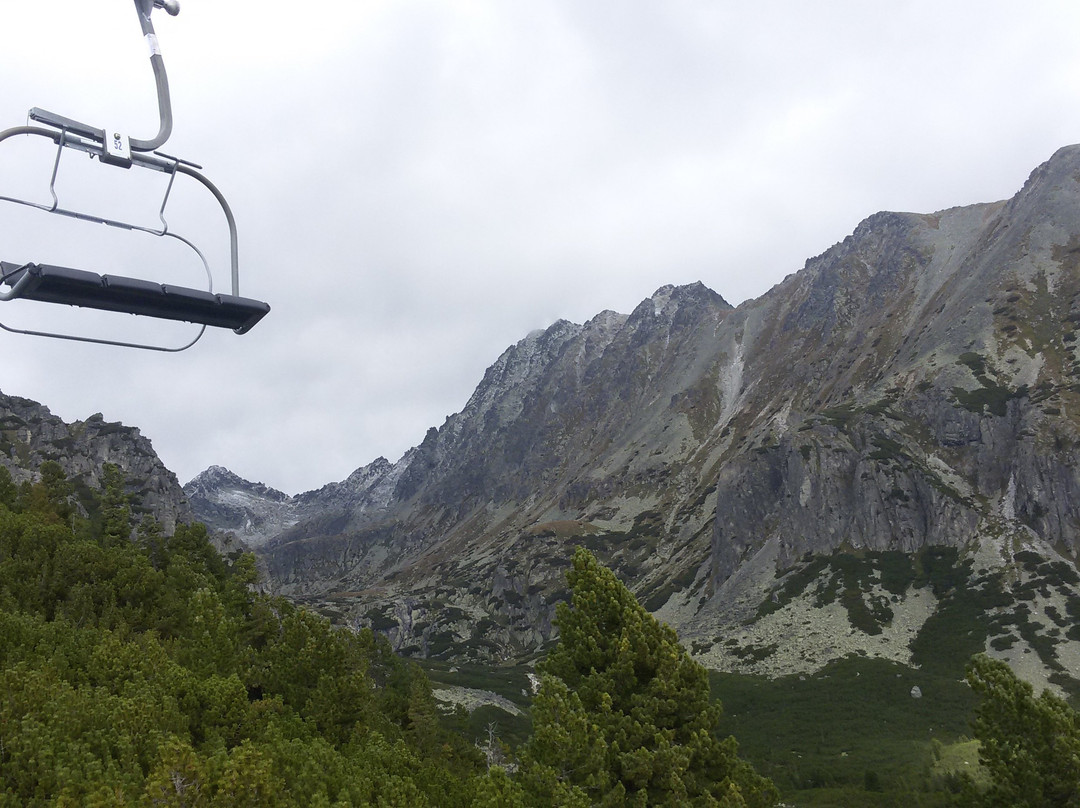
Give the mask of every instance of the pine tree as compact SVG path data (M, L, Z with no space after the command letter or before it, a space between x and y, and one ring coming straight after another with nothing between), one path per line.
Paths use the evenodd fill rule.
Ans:
M128 497L125 491L125 477L121 469L116 464L106 463L103 467L102 526L102 541L107 546L129 541L131 533L131 511Z
M982 699L977 709L974 725L976 738L980 741L980 761L990 774L993 783L986 793L973 800L976 805L998 808L1048 808L1052 806L1080 808L1080 716L1063 700L1047 690L1036 698L1030 684L1017 678L1007 665L981 654L974 657L968 668L967 681Z
M15 510L17 502L18 488L15 484L8 468L4 466L0 466L0 504L11 510Z
M32 484L24 483L20 491L18 504L21 510L29 510L63 524L70 524L71 518L76 511L71 499L74 489L59 463L54 460L43 461L38 470L39 480Z
M137 543L145 552L155 570L159 570L164 566L166 542L161 525L157 520L149 516L145 516L138 525L137 536Z
M769 807L779 799L775 787L738 757L735 739L721 740L716 733L722 706L710 698L707 671L688 656L671 628L659 622L638 604L632 593L587 550L576 551L568 578L572 594L570 603L558 606L559 644L539 667L542 685L533 706L534 733L524 752L526 785L531 795L572 802L585 795L588 803L607 806L689 805Z

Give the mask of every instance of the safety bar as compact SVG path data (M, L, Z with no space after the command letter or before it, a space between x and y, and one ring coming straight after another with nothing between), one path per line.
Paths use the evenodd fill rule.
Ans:
M142 226L70 210L59 207L54 188L55 177L62 149L66 147L82 151L100 157L105 146L62 131L32 126L16 126L0 132L0 142L20 134L35 135L48 138L58 145L57 159L50 188L53 195L52 206L14 197L0 195L0 201L7 201L78 219L130 230L138 230L155 235L164 235L164 230L155 230ZM230 249L231 294L239 297L239 264L237 227L231 208L221 192L211 181L199 172L197 165L171 156L156 153L152 154L132 154L132 164L165 173L180 173L191 177L201 183L215 198L221 207L229 229Z

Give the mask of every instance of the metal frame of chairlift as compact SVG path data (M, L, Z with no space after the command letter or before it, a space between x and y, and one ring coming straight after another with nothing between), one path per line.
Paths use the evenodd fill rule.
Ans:
M51 265L0 261L0 283L11 287L0 291L0 302L21 299L72 305L194 323L202 326L194 338L183 346L171 347L17 328L0 323L0 329L15 333L169 352L182 351L198 342L208 326L228 328L243 335L271 309L267 303L239 296L238 245L236 223L228 203L216 186L200 173L201 166L158 151L172 132L172 113L167 77L151 19L152 9L159 8L174 16L179 12L178 0L134 0L144 37L148 43L157 92L160 124L158 133L149 140L135 139L117 131L101 129L37 108L30 109L28 118L44 126L24 125L0 131L0 142L18 135L42 136L53 141L57 148L49 186L52 204L0 195L0 199L66 217L179 240L197 253L207 274L208 289L196 289ZM62 208L55 187L62 154L66 148L85 152L103 163L124 168L147 168L170 176L158 214L162 227L155 228ZM231 294L213 293L213 275L204 253L189 239L170 231L165 212L177 173L192 177L209 190L221 206L230 232Z

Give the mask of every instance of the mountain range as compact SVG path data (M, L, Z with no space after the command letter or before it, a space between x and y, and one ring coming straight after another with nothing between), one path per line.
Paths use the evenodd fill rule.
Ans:
M574 546L590 547L711 668L773 675L816 670L835 658L857 653L926 666L944 653L988 652L1009 662L1031 681L1073 694L1080 689L1080 580L1075 567L1080 544L1080 356L1080 145L1059 149L1011 199L923 214L882 212L757 299L733 306L702 284L661 288L629 314L604 311L582 325L561 320L508 348L487 371L467 404L394 463L380 457L339 482L293 497L212 466L178 491L162 469L148 467L147 510L194 517L254 549L272 589L319 609L343 625L374 627L406 655L486 661L535 656L555 637L554 605L566 595L564 575ZM7 398L0 432L13 467L23 463L25 418ZM93 418L76 428L103 431ZM79 457L108 459L97 449Z

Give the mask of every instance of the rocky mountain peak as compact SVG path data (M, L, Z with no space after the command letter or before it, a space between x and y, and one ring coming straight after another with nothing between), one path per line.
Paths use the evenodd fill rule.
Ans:
M289 512L292 499L285 494L261 483L253 483L220 466L212 466L197 475L184 486L184 491L200 519L213 529L230 533L250 547L256 548L265 543L295 522Z
M713 310L721 310L733 308L722 296L705 286L701 281L691 284L679 286L671 285L662 286L635 308L630 316L631 320L639 323L650 318L658 319L665 323L670 323L678 320L681 311L684 319L693 317L692 312L708 309Z
M1019 203L1023 204L1032 196L1036 197L1047 190L1060 189L1067 191L1067 185L1070 180L1075 182L1080 169L1080 143L1060 147L1050 158L1033 171L1016 197Z
M222 466L212 465L184 485L184 489L189 497L202 497L225 490L243 491L251 495L265 498L272 501L283 502L288 499L287 495L260 482L253 483L244 479Z
M357 491L362 490L372 481L382 477L391 471L394 465L384 457L380 456L371 463L356 470L344 481L347 486Z
M690 284L682 285L666 285L661 287L648 299L653 302L656 313L663 312L673 315L675 310L669 310L669 307L678 307L684 305L706 305L724 308L733 308L721 295L709 288L702 281L697 281Z

